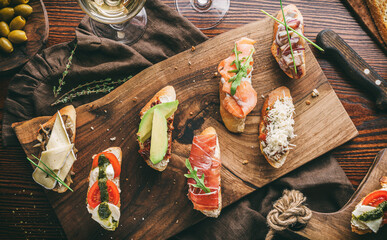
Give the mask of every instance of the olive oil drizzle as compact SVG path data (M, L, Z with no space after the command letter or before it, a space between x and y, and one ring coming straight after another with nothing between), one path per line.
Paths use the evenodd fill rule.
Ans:
M101 203L98 209L98 213L101 219L106 219L111 215L111 211L108 206L109 196L108 190L107 187L107 182L106 169L110 162L107 157L103 154L101 154L98 159L99 174L98 177L98 184L100 191L100 195Z

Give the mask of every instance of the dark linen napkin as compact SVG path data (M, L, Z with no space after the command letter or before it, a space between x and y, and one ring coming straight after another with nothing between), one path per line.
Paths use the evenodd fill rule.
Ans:
M148 15L148 22L145 34L138 42L131 46L127 46L107 39L102 39L92 35L89 23L89 18L85 17L76 31L76 38L73 42L56 45L46 49L32 59L10 83L3 118L3 146L17 145L17 139L11 127L11 123L30 119L38 116L54 114L57 108L49 106L55 99L52 92L53 86L58 86L58 81L64 70L71 51L77 42L77 47L69 73L65 79L66 83L63 87L62 94L82 83L109 77L115 79L133 75L154 64L202 42L208 39L190 23L176 12L157 0L148 0L145 7ZM353 192L353 188L335 159L327 154L317 159L251 194L240 201L223 210L218 219L207 219L173 237L173 239L264 239L268 230L265 217L272 207L272 203L280 197L284 189L298 189L306 195L308 205L313 210L328 212L340 209L346 202ZM76 106L95 100L102 95L94 95L71 102ZM294 239L294 236L285 233L276 235L280 239Z

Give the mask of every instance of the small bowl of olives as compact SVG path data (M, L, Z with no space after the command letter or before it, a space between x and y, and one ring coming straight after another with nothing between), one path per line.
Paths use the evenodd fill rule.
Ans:
M0 72L10 70L23 64L27 61L41 49L47 40L48 36L48 23L47 14L43 2L40 0L0 0Z

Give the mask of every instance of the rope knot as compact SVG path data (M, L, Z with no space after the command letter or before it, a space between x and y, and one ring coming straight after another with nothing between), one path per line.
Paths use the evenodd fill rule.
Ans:
M283 191L283 196L279 199L273 204L274 209L270 211L267 217L267 222L270 228L269 232L266 236L266 240L271 240L274 236L274 231L282 231L290 227L300 225L306 225L312 216L312 211L307 207L302 204L306 201L306 198L300 191L296 190L287 190L287 189Z

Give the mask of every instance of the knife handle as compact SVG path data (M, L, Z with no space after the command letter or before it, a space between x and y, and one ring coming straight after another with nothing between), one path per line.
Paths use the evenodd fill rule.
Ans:
M327 55L338 63L338 64L350 78L367 91L374 97L376 98L376 104L379 109L386 111L387 109L387 84L385 80L353 50L338 34L333 31L328 29L320 32L317 36L316 41L318 45L322 47Z

